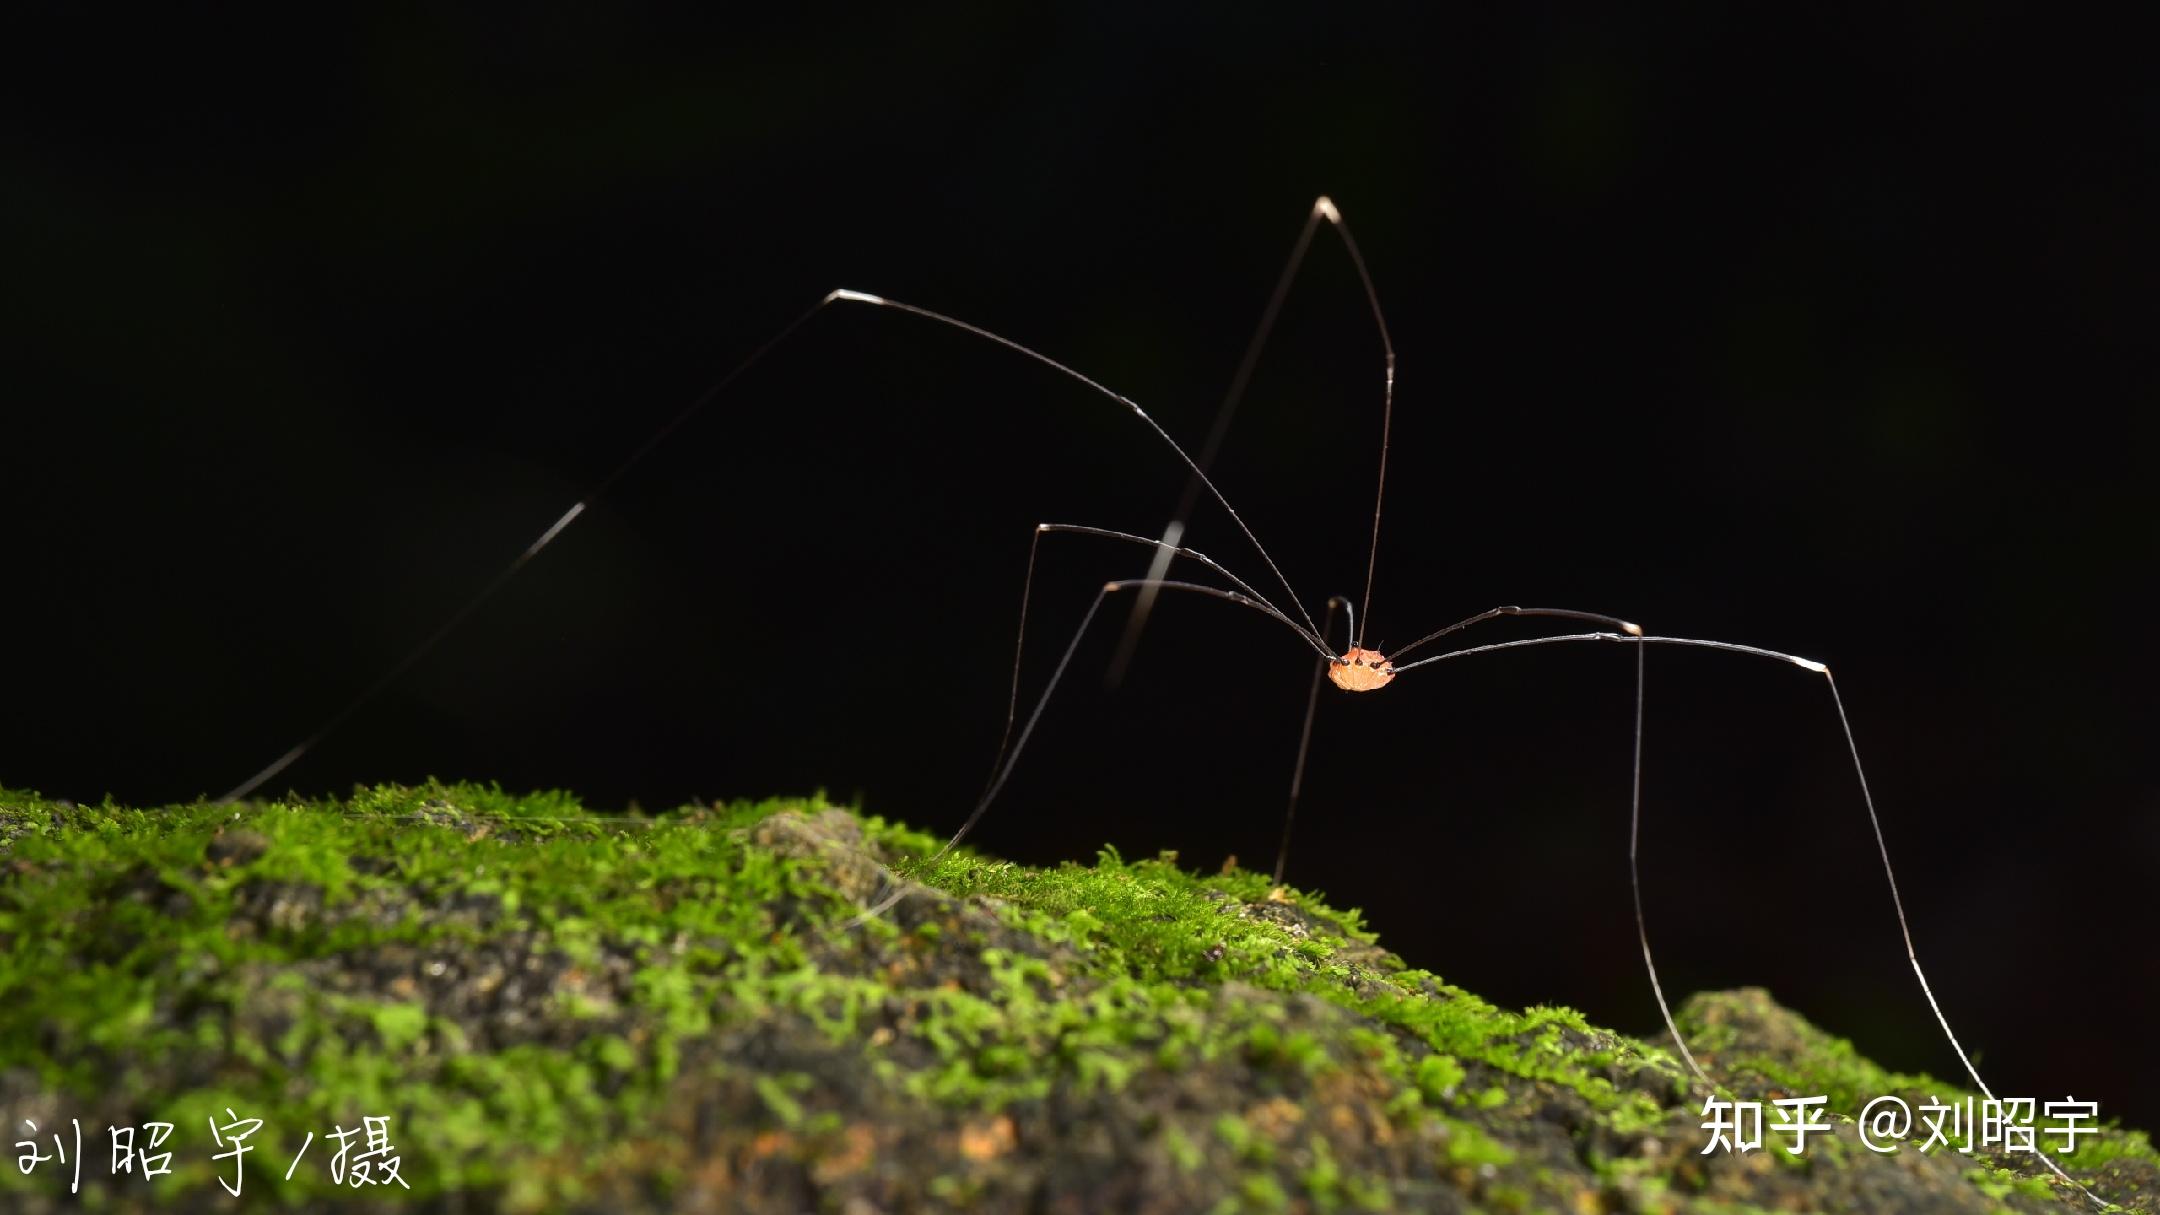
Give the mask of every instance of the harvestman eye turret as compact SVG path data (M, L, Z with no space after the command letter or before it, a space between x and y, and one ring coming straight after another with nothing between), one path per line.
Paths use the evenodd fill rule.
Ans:
M1365 649L1353 645L1346 653L1330 662L1327 671L1328 678L1338 687L1346 691L1356 692L1373 691L1385 686L1395 678L1395 672L1384 655L1377 651Z
M981 338L1053 370L1137 417L1190 471L1187 493L1160 540L1081 524L1039 524L1034 532L1024 576L1006 723L989 778L970 813L932 860L940 858L961 842L996 800L1106 597L1134 590L1135 605L1112 670L1128 660L1150 605L1163 591L1206 596L1259 612L1287 628L1317 659L1292 780L1284 840L1299 796L1320 675L1345 692L1375 692L1414 670L1441 662L1533 646L1588 642L1632 645L1635 652L1636 682L1628 857L1638 938L1652 992L1672 1041L1692 1075L1714 1089L1677 1029L1654 967L1643 913L1638 858L1640 820L1645 656L1651 645L1694 647L1777 661L1822 676L1835 710L1882 863L1910 965L1943 1032L1978 1090L1994 1097L1950 1028L1916 956L1886 844L1848 717L1829 667L1813 660L1749 645L1707 639L1647 635L1639 626L1614 616L1571 609L1500 606L1457 620L1389 653L1364 646L1360 619L1369 618L1384 496L1397 360L1372 280L1339 209L1324 195L1315 202L1198 459L1188 453L1138 403L1045 354L976 325L926 308L843 287L828 293L675 415L559 516L477 593L385 674L360 692L314 732L224 796L227 801L245 797L293 763L411 668L586 512L587 508L658 445L776 347L833 304L856 304L907 313ZM1357 611L1346 596L1329 599L1322 623L1315 623L1274 560L1206 473L1283 300L1320 223L1334 227L1358 274L1385 353L1377 485L1365 585ZM1156 550L1146 576L1106 582L1089 604L1025 721L1018 720L1019 680L1036 558L1044 535L1086 535ZM1267 569L1272 593L1263 593L1216 560L1182 544L1185 518L1202 494L1215 501ZM1590 624L1594 631L1543 635L1453 649L1405 662L1406 655L1459 631L1502 617L1558 618ZM1194 561L1228 586L1167 577L1176 558ZM1347 644L1338 651L1327 640L1338 608L1347 616ZM903 896L896 891L860 913L857 923L879 916ZM2044 1150L2039 1157L2058 1177L2078 1186Z

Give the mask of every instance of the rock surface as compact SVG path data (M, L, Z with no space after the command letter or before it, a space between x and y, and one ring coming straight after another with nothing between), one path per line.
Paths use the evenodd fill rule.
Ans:
M1953 1100L1958 1089L1878 1069L1755 990L1696 996L1682 1026L1727 1100L1828 1095L1829 1125L1800 1151L1704 1152L1704 1098L1665 1049L1591 1027L1564 1008L1507 1012L1399 962L1348 914L1244 872L1192 875L1167 858L1035 871L964 853L930 864L929 838L817 803L771 802L627 819L594 817L559 795L520 799L469 786L365 790L348 802L127 810L0 795L0 1116L51 1160L0 1169L0 1203L10 1210L757 1211L1141 1211L1976 1212L2098 1209L2031 1156L1866 1150L1851 1116L1872 1096ZM2067 1160L2071 1175L2126 1211L2159 1212L2160 1165L2142 1134L2109 1129ZM171 1122L169 1175L114 1174L111 1128ZM387 1150L368 1156L367 1118L380 1118ZM891 908L865 922L860 909L890 895Z

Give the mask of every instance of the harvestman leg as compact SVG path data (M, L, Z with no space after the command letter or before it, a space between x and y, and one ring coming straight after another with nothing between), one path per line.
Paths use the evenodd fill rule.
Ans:
M1590 641L1629 643L1637 647L1637 688L1629 858L1639 937L1657 1001L1673 1040L1697 1077L1710 1085L1681 1038L1656 977L1643 916L1637 855L1641 805L1641 773L1644 646L1657 644L1704 648L1779 660L1821 675L1829 689L1883 866L1909 962L1936 1019L1972 1081L1989 1100L1996 1099L1948 1023L1918 959L1882 829L1848 715L1830 668L1821 662L1763 648L1714 640L1642 635L1638 633L1591 633L1536 637L1463 648L1435 655L1396 668L1397 673L1458 657L1547 644ZM2103 1206L2096 1195L2068 1175L2042 1147L2035 1150L2050 1170Z
M1204 474L1218 454L1288 294L1302 266L1320 222L1327 221L1339 232L1367 295L1387 357L1387 387L1391 399L1395 354L1369 273L1341 213L1329 197L1322 194L1313 203L1194 462L1196 466L1165 529L1146 577L1153 581L1166 577L1190 516L1206 486ZM1113 688L1121 681L1139 641L1158 590L1150 585L1138 592L1106 677ZM1352 646L1357 643L1353 624Z
M1113 539L1141 545L1160 543L1127 533L1084 525L1039 523L1032 534L1022 592L1010 684L1007 717L982 799L951 842L936 855L942 857L975 822L985 810L1001 778L1017 715L1019 682L1032 589L1032 583L1040 542L1045 534L1071 534ZM1203 553L1173 543L1172 552L1195 560L1231 581L1247 602L1293 630L1318 653L1323 663L1332 657L1322 636L1305 630L1242 579Z
M717 398L739 378L831 304L851 294L835 290L804 311L681 409L582 495L480 589L380 677L357 693L302 740L216 800L227 804L245 797L297 761L393 684L482 607L544 549L585 513L587 509L656 447Z
M837 288L822 297L681 409L566 509L512 560L385 673L349 699L312 732L217 800L226 804L244 798L293 764L384 692L476 612L585 513L587 509L660 444L720 396L733 383L835 302L865 304L913 314L983 338L1046 366L1120 404L1144 422L1187 465L1258 552L1286 593L1309 633L1316 630L1273 559L1192 458L1136 402L1068 366L998 334L938 312L851 289Z
M1199 562L1233 583L1236 591L1180 581L1145 578L1114 581L1098 593L1045 688L1017 742L1013 736L1035 568L1041 539L1045 534L1074 534L1116 540L1137 545L1160 544L1133 534L1085 525L1042 523L1033 531L1024 578L1006 718L984 792L961 826L930 860L942 859L977 824L1002 786L1105 595L1128 587L1148 590L1175 589L1201 592L1258 610L1296 633L1317 654L1318 662L1308 700L1274 879L1279 885L1309 744L1319 681L1331 663L1339 661L1326 643L1324 634L1306 631L1242 578L1202 552L1183 546L1173 546L1175 554ZM1492 608L1430 634L1412 646L1484 621L1507 616L1557 617L1607 624L1632 634L1641 633L1637 626L1610 616L1568 609L1528 608L1510 605ZM1331 627L1336 607L1350 608L1348 600L1338 595L1327 603L1326 624ZM892 904L887 900L865 915L873 915Z
M1302 629L1271 605L1233 590L1175 580L1128 579L1108 582L1097 591L1058 660L1045 687L1016 736L1010 731L1015 716L1009 711L1005 735L1011 745L1002 744L984 792L958 830L925 863L934 864L957 847L990 806L1004 786L1100 608L1110 594L1142 585L1199 593L1247 607L1287 624L1310 644ZM848 923L851 928L879 917L906 896L904 886L875 901ZM1021 653L1016 645L1013 706L1017 706L1017 680ZM1024 644L1027 594L1024 590L1021 640ZM1141 537L1125 536L1138 544L1149 545L1156 543ZM1189 550L1180 550L1181 555L1196 556ZM1050 526L1038 528L1037 537ZM1031 549L1030 579L1034 565Z
M1189 518L1206 483L1205 470L1210 467L1224 440L1291 287L1299 272L1320 222L1329 222L1340 235L1366 294L1385 353L1384 402L1380 475L1383 489L1396 357L1378 297L1363 257L1338 207L1324 194L1314 201L1270 296L1194 464L1194 470L1165 529L1105 677L1112 688L1121 682L1135 651L1159 590L1154 583L1166 578ZM1278 886L1282 880L1293 821L1300 797L1318 699L1319 683L1327 668L1325 660L1315 669L1304 714L1273 876ZM1322 636L1332 629L1332 616L1338 605L1350 612L1349 649L1361 645L1356 612L1347 598L1331 597ZM1377 494L1373 542L1376 556L1379 501ZM1372 570L1369 563L1365 605L1369 606Z
M1274 884L1282 885L1294 819L1300 799L1321 682L1334 658L1330 653L1316 666L1308 694L1273 875ZM1600 624L1631 634L1640 634L1640 628L1633 623L1606 615L1568 609L1532 608L1509 605L1492 608L1428 634L1395 652L1388 661L1438 638L1488 620L1512 616L1559 617ZM1321 635L1331 629L1334 614L1339 607L1349 614L1350 647L1357 646L1357 617L1353 604L1341 595L1329 599Z
M1315 720L1320 687L1331 663L1336 659L1331 655L1323 655L1315 667L1310 683L1274 866L1272 872L1272 884L1278 888L1282 885L1296 812L1301 796L1303 779ZM1322 622L1322 638L1331 630L1337 608L1350 609L1349 600L1337 594L1328 600ZM1353 618L1350 631L1354 639L1355 627ZM1140 614L1136 611L1134 620L1136 627Z
M1144 546L1158 543L1136 535L1084 525L1041 523L1033 530L1023 585L1010 684L1007 716L985 788L966 820L930 861L942 858L969 832L987 810L1005 780L1101 602L1113 587L1099 591L1066 649L1016 743L1013 735L1034 575L1041 538L1048 534L1075 534L1117 540ZM1191 584L1172 584L1150 579L1150 589L1163 585L1177 585L1211 594L1257 609L1290 629L1317 652L1323 664L1332 658L1323 637L1305 629L1235 574L1201 552L1178 545L1171 546L1175 554L1195 560L1234 583L1236 592ZM890 897L863 913L859 919L871 918L893 904Z
M1095 594L1017 736L1013 734L1035 567L1042 535L1056 533L1080 534L1146 546L1158 543L1136 535L1091 526L1047 523L1038 525L1031 541L1022 594L1006 722L985 788L963 823L927 861L933 864L951 852L979 822L1003 788L1104 600L1111 594L1128 589L1176 590L1203 594L1255 610L1285 626L1316 652L1320 663L1313 690L1316 695L1318 675L1339 659L1327 647L1324 637L1301 626L1235 574L1203 553L1178 545L1175 554L1196 560L1232 582L1237 590L1179 580L1138 578L1109 581ZM1490 609L1427 636L1425 641L1483 621L1506 616L1545 616L1608 623L1635 635L1641 631L1634 625L1605 615L1568 609L1526 608L1511 605ZM859 925L882 915L899 901L905 891L893 891L859 913L850 925ZM1293 816L1312 719L1310 696L1289 807ZM1329 623L1336 604L1349 608L1348 601L1339 596L1329 601ZM1275 881L1280 882L1284 853L1278 852ZM1283 841L1286 849L1290 818L1286 816Z
M1066 365L1000 335L942 313L842 287L827 294L681 410L575 502L496 575L384 675L357 694L306 738L219 799L226 803L245 796L289 766L387 688L459 626L583 514L591 504L656 447L759 361L835 301L861 303L904 311L976 335L1051 368L1125 407L1158 435L1189 468L1261 556L1302 620L1302 627L1272 604L1236 591L1155 577L1108 582L1096 595L1020 735L993 774L989 787L962 829L937 855L950 850L988 807L1005 780L1105 596L1124 589L1151 587L1200 593L1249 607L1284 623L1327 657L1327 647L1278 566L1241 518L1199 466L1138 403ZM1693 646L1779 659L1822 674L1829 684L1886 870L1909 959L1939 1023L1977 1086L1991 1099L1993 1095L1952 1033L1919 965L1876 813L1841 698L1826 666L1800 657L1750 646L1709 640L1645 636L1619 621L1626 631L1538 637L1466 648L1428 657L1395 669L1396 673L1454 657L1566 641L1606 641ZM1496 608L1428 635L1413 646L1485 619L1503 615L1555 615L1594 620L1611 620L1586 613L1546 609ZM1636 780L1631 825L1631 876L1635 868L1634 827L1639 824L1642 653L1638 647L1636 746ZM1391 422L1394 354L1389 344L1379 483L1383 494L1388 439ZM1670 1031L1697 1077L1708 1082L1680 1040L1655 976L1654 965L1650 967L1654 990ZM1380 516L1380 495L1377 494L1364 604L1369 609ZM2098 1201L2041 1150L2039 1155L2052 1171ZM857 923L879 913L899 898L896 893L858 917ZM1636 901L1639 934L1649 963L1647 936L1642 924L1638 880ZM1363 277L1363 264L1352 242L1351 250ZM1379 320L1377 297L1373 295L1374 312ZM1346 228L1341 228L1346 244L1350 239ZM1362 641L1354 625L1352 638Z
M1884 834L1881 830L1881 821L1875 812L1875 797L1866 782L1866 772L1860 763L1860 744L1853 739L1853 728L1845 710L1845 699L1838 695L1838 684L1830 673L1830 668L1806 658L1743 644L1693 638L1647 638L1642 635L1642 630L1623 623L1624 629L1615 633L1570 633L1566 636L1548 636L1544 638L1525 638L1511 642L1497 642L1432 656L1394 669L1399 674L1405 670L1455 657L1506 649L1519 649L1536 644L1551 644L1568 640L1606 640L1610 642L1633 642L1637 648L1635 652L1635 674L1637 678L1635 685L1635 782L1633 786L1633 803L1629 828L1629 870L1635 891L1635 928L1644 948L1644 963L1650 974L1650 985L1657 996L1659 1011L1665 1018L1665 1028L1672 1032L1672 1038L1698 1080L1711 1083L1686 1047L1672 1020L1672 1013L1657 979L1657 967L1654 962L1650 962L1650 939L1642 915L1642 883L1637 872L1637 840L1639 836L1639 826L1642 822L1642 704L1644 700L1644 686L1641 681L1644 670L1644 651L1638 647L1647 644L1677 644L1681 646L1698 646L1702 649L1716 649L1761 657L1772 657L1818 673L1830 687L1830 695L1838 713L1838 723L1845 734L1845 742L1853 760L1853 771L1860 780L1860 792L1868 814L1868 822L1875 831L1875 844L1884 864L1884 876L1890 880L1890 899L1899 919L1899 930L1905 939L1905 958L1911 962L1915 977L1920 978L1920 990L1927 998L1927 1002L1950 1045L1974 1083L1989 1098L1994 1098L1994 1093L1981 1078L1981 1072L1972 1065L1972 1061L1957 1039L1957 1034L1950 1030L1950 1021L1942 1012L1942 1005L1935 1000L1935 992L1927 980L1927 973L1920 968L1920 961L1912 943L1912 927L1905 917L1905 903L1896 888L1896 875L1890 866L1890 845L1884 841ZM1206 488L1223 507L1228 516L1238 524L1238 528L1253 545L1283 588L1292 598L1292 604L1296 609L1296 590L1290 589L1290 582L1259 541L1223 496L1207 477L1207 473L1171 438L1167 432L1135 402L1081 374L1064 365L1007 339L968 323L926 309L882 301L874 296L864 296L864 303L877 303L916 312L920 316L949 324L1007 347L1062 372L1122 404L1150 426L1177 454ZM1071 662L1071 656L1102 604L1102 599L1112 592L1138 586L1159 586L1165 590L1191 590L1236 603L1244 603L1245 607L1266 612L1266 608L1235 592L1188 582L1173 582L1169 579L1123 579L1123 582L1111 582L1098 592L1074 635L1058 665L1035 710L1028 718L1028 724L1020 736L998 775L991 779L990 796L996 796L996 791L1004 782L1004 774L1008 774L1028 735L1041 715L1041 710L1056 687L1056 681L1065 675L1065 666ZM1387 407L1380 423L1380 479L1378 483L1378 492L1374 497L1374 520L1372 524L1372 545L1367 552L1367 561L1365 565L1365 596L1363 617L1372 614L1372 578L1380 550L1380 501L1387 490L1387 449L1393 416L1393 401L1395 397L1395 351L1387 336L1387 320L1381 316L1377 297L1372 290L1372 281L1365 273L1365 265L1356 250L1356 244L1350 241L1350 230L1336 223L1350 247L1350 252L1359 266L1359 277L1365 281L1365 288L1374 308L1374 320L1379 323L1382 336L1382 344L1387 344ZM1526 610L1493 610L1432 633L1412 645L1420 644L1482 620L1503 614L1535 614ZM2056 1174L2082 1191L2097 1204L2097 1198L2054 1162L2045 1150L2041 1150L2041 1160ZM1319 629L1313 629L1313 620L1299 607L1298 611L1305 620L1304 636L1309 636ZM1583 612L1549 612L1549 614L1562 614L1579 618L1597 618ZM987 807L987 797L984 803L976 807L976 813L970 816L970 825ZM1363 640L1357 628L1352 626L1352 637L1360 647ZM1327 209L1333 211L1333 202Z

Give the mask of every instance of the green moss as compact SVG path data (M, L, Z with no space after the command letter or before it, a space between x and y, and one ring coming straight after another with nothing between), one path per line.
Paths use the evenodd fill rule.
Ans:
M1966 1171L1965 1176L1981 1193L1991 1198L2000 1200L2016 1194L2043 1199L2052 1197L2052 1189L2047 1182L2038 1178L2021 1176L2007 1169L1984 1167L1977 1167Z
M1501 1166L1513 1163L1516 1154L1471 1122L1445 1118L1444 1123L1449 1130L1447 1153L1450 1160L1456 1164Z
M746 1182L752 1176L895 1204L869 1160L920 1161L909 1201L996 1206L1038 1176L1054 1134L1013 1131L1065 1111L1081 1125L1117 1123L1185 1209L1415 1209L1439 1189L1483 1209L1545 1209L1625 1197L1645 1209L1741 1209L1760 1182L1669 1147L1701 1135L1681 1067L1664 1049L1600 1030L1568 1008L1501 1009L1383 952L1358 916L1245 871L1191 874L1170 856L1031 869L960 850L934 861L936 839L805 799L694 807L624 820L590 815L567 795L434 784L359 790L350 800L140 809L72 806L0 791L0 1073L89 1127L161 1119L191 1128L230 1109L263 1120L249 1182L298 1207L331 1195L323 1136L386 1115L415 1196L483 1192L511 1212ZM1830 1095L1833 1110L1934 1082L1883 1072L1838 1040L1762 1041L1742 1005L1697 1004L1687 1032L1723 1081ZM150 1196L170 1206L216 1185L208 1150L182 1150ZM2144 1137L2112 1130L2077 1153L2075 1168L2152 1167ZM2003 1202L2046 1197L2046 1183L1990 1171L1970 1184ZM865 847L920 886L887 917L862 923L859 909L898 880ZM1873 1166L1831 1143L1807 1162L1831 1170ZM32 1194L49 1180L0 1168L0 1192ZM1099 1185L1137 1184L1138 1169L1106 1159ZM1669 1150L1640 1160L1608 1152L1660 1139ZM310 1131L317 1142L289 1183L280 1175ZM1568 1132L1539 1129L1558 1110Z
M1171 1125L1162 1132L1162 1142L1172 1161L1182 1172L1191 1173L1202 1168L1206 1158L1203 1149L1177 1127Z

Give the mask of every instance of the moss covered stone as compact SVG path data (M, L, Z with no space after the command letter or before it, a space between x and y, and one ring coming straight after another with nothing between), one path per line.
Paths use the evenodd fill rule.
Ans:
M962 851L931 864L931 838L810 800L700 807L629 819L589 815L569 797L435 785L366 790L343 802L91 808L0 792L0 1117L49 1155L57 1129L69 1160L0 1168L0 1206L23 1211L232 1209L905 1211L2033 1211L2093 1206L2026 1157L1864 1151L1848 1116L1872 1095L1956 1096L1956 1088L1882 1071L1753 990L1696 997L1682 1013L1703 1061L1736 1097L1829 1094L1834 1132L1802 1153L1703 1154L1702 1099L1666 1050L1593 1027L1568 1009L1501 1010L1387 954L1353 914L1241 871L1194 875L1168 857L1033 870ZM2069 1161L2072 1173L2126 1210L2156 1211L2157 1160L2142 1134L2111 1128ZM403 1185L353 1187L355 1140L333 1182L334 1134L370 1117L385 1117ZM112 1175L109 1128L172 1122L170 1175ZM213 1130L256 1118L238 1204ZM80 1194L72 1194L75 1121L82 1126ZM891 909L865 922L860 909L890 894Z

